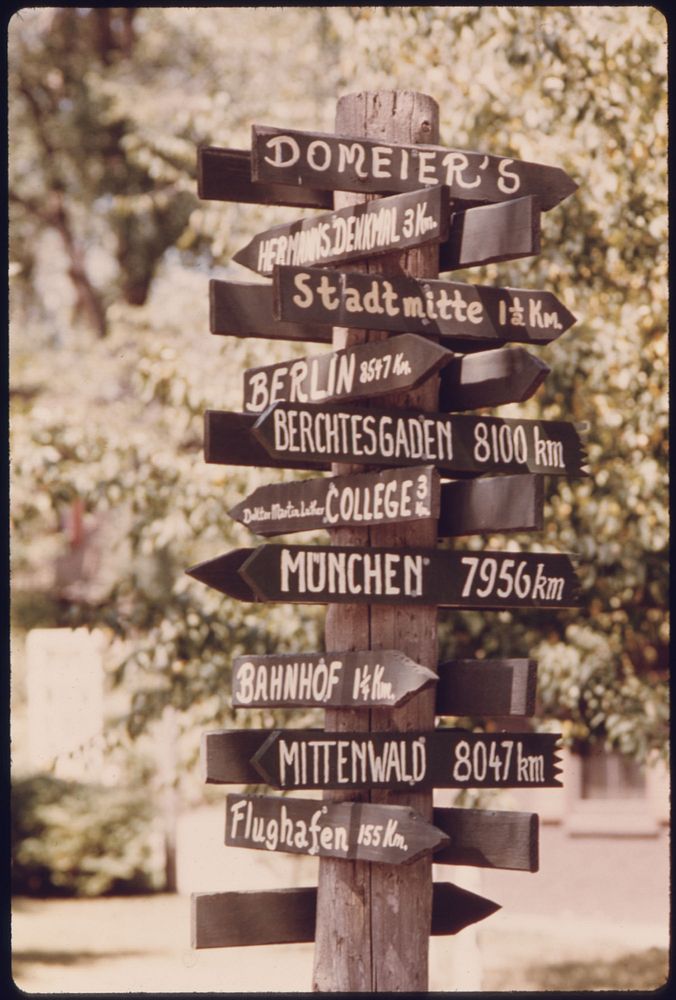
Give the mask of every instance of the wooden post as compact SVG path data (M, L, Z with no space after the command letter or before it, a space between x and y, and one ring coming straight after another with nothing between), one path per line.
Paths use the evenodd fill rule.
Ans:
M319 872L313 989L322 992L381 992L426 991L428 987L428 951L432 904L431 860L428 856L405 866L321 858ZM333 604L326 610L326 649L397 649L436 673L437 663L437 606L349 605ZM337 104L336 132L341 135L404 143L438 143L438 106L432 98L415 92L366 92L344 96ZM333 731L400 731L434 729L434 690L422 690L399 709L326 709L325 729ZM432 519L371 528L342 528L331 531L332 544L435 547L437 539L437 521ZM428 278L438 277L438 245L431 244L403 253L377 257L364 262L359 268L367 273L402 274ZM356 799L411 806L426 819L432 819L432 791L412 793L373 790L362 794L327 792L324 797L333 800ZM435 375L416 389L379 398L379 405L435 411L437 404L439 379ZM338 348L389 336L384 332L335 329L333 343ZM368 196L343 192L335 194L335 208L365 201ZM334 474L362 471L360 466L333 465Z

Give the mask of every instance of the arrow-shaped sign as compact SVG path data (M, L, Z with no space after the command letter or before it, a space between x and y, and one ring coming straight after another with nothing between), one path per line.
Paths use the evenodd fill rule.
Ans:
M306 185L320 189L371 192L407 191L431 184L447 184L453 199L493 202L502 202L513 197L533 194L541 197L543 209L549 209L577 190L577 185L562 168L464 150L450 149L435 145L408 145L387 143L377 140L347 138L335 135L252 125L252 177L256 182L282 183L292 186Z
M304 653L239 656L233 660L232 703L234 707L367 706L393 706L403 704L415 693L436 682L438 675L396 650L364 650L360 651L329 651L325 653Z
M569 556L558 553L522 553L425 549L359 548L355 546L314 546L265 544L255 549L238 549L190 568L187 574L209 586L239 600L296 603L414 604L493 609L516 607L573 607L579 604L579 583Z
M475 733L462 729L449 729L414 732L325 732L321 730L241 730L208 732L202 736L202 759L206 783L220 784L260 784L261 780L275 787L289 789L341 788L345 790L363 788L417 789L428 788L474 788L561 787L557 743L561 734L524 732Z
M315 799L282 798L269 796L227 794L225 845L272 851L395 864L407 863L449 844L449 837L426 821L410 807L361 803L324 803Z
M237 262L265 276L271 276L275 264L325 264L357 260L394 251L398 252L432 241L437 242L445 240L449 231L448 191L443 185L397 195L343 208L336 211L302 219L290 224L280 224L256 236L233 257Z
M308 327L307 340L313 340L322 325L385 330L389 332L405 331L438 336L451 347L462 351L466 344L477 346L500 346L506 342L545 344L559 337L576 322L575 316L551 292L517 288L485 286L433 279L418 279L405 275L389 276L286 265L275 267L273 273L273 313L281 321Z
M540 254L540 202L535 196L527 196L498 204L470 208L451 214L448 239L441 243L439 251L439 272L444 272L474 266L523 258Z
M450 837L450 843L434 855L434 864L463 865L475 867L536 872L539 867L539 853L538 846L539 823L537 814L524 812L482 810L463 808L434 808L433 813L433 823Z
M350 405L329 406L277 403L259 417L253 428L253 434L272 458L310 461L384 465L392 467L424 463L452 473L521 472L574 476L583 475L584 450L576 426L569 422L430 413L408 410L365 409Z
M333 194L324 190L314 190L306 187L281 184L260 184L251 180L251 155L249 150L232 149L208 146L198 148L197 168L198 182L198 197L203 200L214 200L256 204L331 209L333 204Z
M528 717L534 715L537 677L537 665L534 660L522 658L511 659L457 660L440 663L438 667L438 679L435 697L435 712L436 716L517 717Z
M326 326L321 326L276 320L272 315L273 291L271 284L261 282L255 283L231 282L212 279L209 283L210 305L210 332L217 335L314 342L332 344L332 330Z
M334 352L246 370L244 374L243 410L247 413L261 413L276 402L307 403L361 401L396 391L413 388L440 369L439 409L448 412L524 401L531 397L550 371L548 366L521 347L505 348L463 356L455 354L416 334L402 334L387 340L365 343Z
M211 893L192 893L191 898L191 942L194 949L289 943L313 942L315 938L317 888L301 888L258 891ZM431 934L436 936L454 934L475 922L484 919L500 909L499 905L468 890L462 889L450 883L433 883Z
M526 474L509 475L443 483L433 466L413 466L374 472L265 485L257 488L245 499L230 509L229 515L257 534L267 536L338 527L365 527L434 517L438 519L438 538L490 532L542 530L544 497L543 477Z
M244 399L243 408L246 413L260 413L276 402L332 402L356 399L368 399L391 392L414 388L452 359L451 353L428 339L412 334L403 334L393 338L356 345L334 352L246 370L243 375Z
M439 516L440 492L440 476L432 466L413 466L407 468L266 485L260 487L229 511L229 515L262 536L343 526L365 527L374 524L398 523Z
M237 847L394 864L408 863L429 852L435 852L434 863L438 864L534 871L538 871L538 816L534 813L453 808L434 808L432 826L410 807L350 802L323 802L318 800L229 793L226 797L225 845Z
M578 431L586 431L586 425L566 422L402 411L369 410L344 404L339 407L278 403L260 416L211 410L205 412L205 461L217 464L330 471L332 461L406 468L419 463L430 464L455 476L496 472L531 472L541 474L587 476L586 456Z

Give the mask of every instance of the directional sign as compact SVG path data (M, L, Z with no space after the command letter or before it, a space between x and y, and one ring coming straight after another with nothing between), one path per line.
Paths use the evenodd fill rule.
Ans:
M449 835L450 843L434 855L434 864L463 865L475 867L536 872L539 867L538 835L539 823L537 814L524 812L501 811L460 808L434 808L433 813L433 824Z
M263 275L270 276L275 264L324 264L362 259L366 257L418 246L431 241L439 242L446 239L449 229L448 191L443 185L380 199L274 227L260 234L233 256L235 261Z
M296 603L414 604L493 609L516 607L573 607L579 604L579 583L569 556L558 553L522 553L425 549L361 548L354 546L314 546L265 544L255 549L238 549L190 568L187 574L209 586L239 600Z
M439 272L444 272L473 266L522 258L540 254L540 205L537 197L529 196L498 204L475 207L451 214L448 239L440 245L439 258Z
M405 468L261 486L229 511L229 515L262 536L342 526L362 527L372 524L398 523L439 516L440 478L433 466L413 466Z
M436 693L435 714L439 716L475 716L479 717L502 716L528 717L534 715L536 689L537 663L530 659L515 658L513 659L455 660L439 664Z
M400 145L362 138L356 139L329 134L289 130L252 125L252 178L258 182L304 185L321 189L372 192L406 191L432 184L447 184L453 199L468 199L474 201L501 202L516 196L535 194L541 198L543 209L549 209L574 192L578 186L561 168L433 145Z
M505 348L465 356L456 355L416 334L403 334L387 340L357 345L343 350L247 370L244 374L244 412L261 413L276 402L306 403L358 401L414 387L440 369L439 409L448 412L524 401L532 396L550 371L548 366L521 347Z
M561 787L557 743L561 734L520 732L477 733L451 728L411 732L326 732L319 730L240 730L207 732L202 739L202 758L206 782L218 784L267 784L283 789L358 788L420 789L425 788L474 788Z
M315 799L284 798L267 796L227 794L225 845L262 850L395 864L408 863L449 843L449 837L429 823L410 807L356 803L324 803Z
M208 200L329 209L334 205L332 192L282 184L262 184L251 181L251 151L206 146L198 149L198 198Z
M272 315L273 291L271 284L231 282L212 279L209 283L210 303L210 332L217 335L298 341L307 341L332 344L332 331L329 327L276 320Z
M469 480L440 483L439 475L432 466L413 466L403 468L261 486L229 511L229 515L258 535L267 536L344 526L363 527L375 524L397 523L431 517L438 518L438 537L446 537L479 533L542 530L544 498L543 477L528 474L478 478Z
M244 374L244 411L248 413L261 413L272 404L279 401L309 403L367 399L392 392L413 388L431 376L452 359L450 352L429 340L414 334L403 334L390 339L371 342L350 347L334 352L246 370Z
M315 939L317 888L295 888L263 891L208 893L192 893L191 898L192 922L191 944L196 949L257 945L311 942ZM497 903L449 883L433 883L431 935L453 935L468 926L489 916L501 908Z
M513 402L523 402L530 398L543 382L550 370L549 366L520 346L485 351L469 355L457 356L446 366L441 374L439 393L439 410L449 412L484 407L492 407Z
M520 531L543 531L544 487L543 476L523 474L480 478L442 483L440 510L437 533L439 537L451 537L472 534Z
M488 346L499 346L505 342L544 344L556 339L575 323L575 317L551 292L516 288L484 286L432 279L417 279L404 275L388 276L279 265L273 270L274 314L278 319L295 324L306 324L313 335L323 324L364 329L376 329L438 335L452 347L452 341Z
M311 461L401 466L422 463L453 473L522 472L574 476L583 475L584 450L576 426L568 422L429 413L412 410L365 409L349 405L329 406L278 403L259 417L252 433L272 458Z
M410 659L398 650L336 651L335 652L256 655L242 655L233 660L232 703L234 707L365 706L391 706L403 704L415 693L436 682L438 676L434 672Z

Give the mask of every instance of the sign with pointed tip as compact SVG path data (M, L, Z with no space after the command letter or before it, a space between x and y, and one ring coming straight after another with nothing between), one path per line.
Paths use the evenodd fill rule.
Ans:
M232 707L269 707L394 706L403 704L414 694L436 682L437 676L433 671L415 662L398 650L329 651L325 653L300 653L238 656L233 660Z
M327 327L276 320L272 314L273 290L270 284L260 282L256 283L234 282L211 279L209 283L210 305L210 332L216 335L297 341L309 341L328 344L332 343L332 330Z
M263 782L280 789L332 789L384 788L413 790L427 788L477 788L560 787L557 743L561 734L525 732L477 733L451 728L412 732L325 732L320 730L242 730L209 732L203 735L202 757L206 783L227 784L254 784Z
M187 574L228 596L247 601L299 603L412 604L494 609L517 607L573 607L579 604L579 583L569 555L548 552L448 551L439 549L361 548L354 546L316 546L264 544L254 549L238 549L188 569Z
M335 405L277 403L256 419L252 433L272 458L310 461L384 465L392 467L423 463L451 473L529 472L544 474L574 476L583 475L584 450L576 426L570 422L476 416L467 414L451 415L405 410L366 409L349 404Z
M469 659L449 661L439 664L435 706L436 716L517 717L530 717L535 711L537 665L534 660L522 658L473 660Z
M534 813L461 808L433 808L433 824L444 832L450 837L449 844L434 855L434 864L466 866L535 872L539 869L539 817Z
M194 949L311 942L315 939L317 888L298 888L257 891L210 893L192 893L191 898L191 942ZM501 908L499 904L450 883L433 883L431 934L436 936L455 934L470 925L488 917Z
M544 210L550 209L575 191L578 186L562 168L464 150L451 149L435 145L404 145L363 138L351 138L330 134L269 127L253 124L252 129L251 160L253 181L359 192L383 192L412 190L428 184L447 184L453 199L492 202L502 202L516 196L539 195Z
M411 466L403 468L266 485L256 488L252 494L229 510L229 515L258 535L271 536L302 531L350 526L359 527L416 520L431 517L438 518L438 537L446 537L479 533L542 530L544 497L543 477L530 475L508 475L440 483L440 476L432 466Z
M439 516L440 478L433 466L412 466L404 469L391 469L375 472L266 485L259 488L229 511L229 515L257 534L264 536L343 526L361 527L376 524L397 523Z
M261 413L277 401L309 403L365 400L385 394L414 388L435 373L452 359L452 354L432 341L414 334L403 334L390 339L365 343L328 353L246 370L244 374L243 410L247 413Z
M446 239L449 229L448 191L443 185L388 197L274 227L256 236L233 257L235 261L264 276L271 276L275 264L326 264L357 260L394 251L398 252L430 242L438 242Z
M279 184L262 184L251 180L251 154L249 150L232 149L208 146L198 148L197 169L198 195L200 199L268 205L331 209L333 204L332 191L316 190L304 186Z
M307 340L312 340L322 325L409 332L439 336L445 345L453 348L455 343L472 343L484 347L500 346L506 342L545 344L559 337L576 322L576 318L551 292L516 288L486 286L434 279L418 279L405 275L382 275L285 265L273 268L273 311L277 320L308 328Z
M549 366L520 346L483 351L475 354L457 356L441 371L438 409L444 413L483 407L492 407L515 402L523 402L530 398L544 381L550 370Z
M439 245L439 271L442 273L463 268L524 258L540 254L540 205L537 197L530 196L492 205L475 207L451 214L448 238Z
M225 843L229 846L392 864L408 863L449 844L449 838L409 807L350 802L330 803L314 799L284 798L269 796L227 794L226 799L226 822Z

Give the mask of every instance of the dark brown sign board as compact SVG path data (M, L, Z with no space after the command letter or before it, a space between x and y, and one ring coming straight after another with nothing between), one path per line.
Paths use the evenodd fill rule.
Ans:
M438 518L438 537L446 537L479 533L542 530L544 497L543 477L528 474L506 475L440 483L440 476L432 466L411 466L403 468L266 485L260 487L229 511L229 515L258 535L271 536L309 530L349 526L362 527L377 524L396 523L428 517Z
M436 716L515 717L528 717L534 715L535 707L537 672L537 662L528 658L487 659L470 659L441 662L438 667L438 678L435 697L435 712Z
M265 276L270 276L276 264L314 265L352 261L390 252L398 252L427 243L446 240L449 230L448 190L443 185L396 195L276 226L257 235L232 258L238 263Z
M415 387L435 373L452 359L452 353L428 339L414 334L402 334L390 339L365 343L321 355L316 355L246 370L243 379L243 410L247 413L262 413L272 404L280 401L309 403L363 400Z
M462 865L534 872L538 870L538 816L532 813L452 808L434 808L432 826L410 807L354 802L327 802L319 800L229 793L226 800L225 845L267 851L343 858L393 864L408 863L429 852L435 852L434 864Z
M439 516L440 496L440 478L433 466L413 466L405 468L383 470L375 472L266 485L260 487L229 511L230 515L252 531L263 536L342 526L359 526L401 522Z
M543 476L526 474L481 477L470 480L442 482L438 534L440 538L473 534L520 531L543 531L544 489Z
M261 891L210 893L192 893L191 898L192 927L191 942L194 949L311 942L315 939L317 888L310 887ZM433 883L431 935L448 935L457 933L466 927L489 916L501 908L498 904L450 883Z
M504 348L467 355L455 355L429 340L414 334L401 334L387 340L369 342L326 354L306 357L246 370L243 379L243 412L260 414L277 402L302 403L330 403L368 400L390 392L413 388L440 370L439 393L439 410L449 412L525 401L532 396L550 371L547 365L521 347Z
M263 184L251 181L251 151L208 146L198 148L197 168L198 180L198 198L207 200L328 209L332 208L333 202L332 192L282 184Z
M303 457L307 461L384 465L391 467L430 464L449 473L529 472L549 475L583 476L585 456L577 426L571 422L477 416L467 414L451 415L405 410L368 409L348 404L331 405L278 403L259 416L251 432L273 459L285 461Z
M332 328L275 320L272 313L273 288L268 282L234 282L211 279L209 283L210 307L210 330L211 334L244 338L259 338L332 344Z
M254 181L358 192L406 191L432 184L447 184L453 199L494 202L502 202L513 197L531 194L538 194L546 211L577 190L577 184L560 168L476 152L446 148L434 145L406 145L381 142L364 138L345 138L337 135L252 125L252 177Z
M446 832L451 842L434 855L434 864L442 864L536 872L539 867L539 818L535 813L459 808L434 808L433 813L433 822L436 827Z
M282 654L242 655L233 659L232 696L233 707L368 706L391 706L403 704L416 692L436 682L436 673L417 663L397 650L356 650Z
M510 347L457 356L444 368L440 375L438 409L444 413L484 407L493 407L513 402L523 402L530 398L543 382L550 371L550 367L521 347Z
M409 549L372 547L264 544L255 548L238 549L189 568L188 575L229 596L240 600L310 604L414 604L491 609L496 610L515 607L575 607L580 603L579 582L568 554L546 552L452 551L437 549Z
M540 205L537 197L529 196L498 204L469 208L462 212L455 212L451 214L448 238L439 245L439 269L441 273L468 267L529 257L540 253Z
M409 807L363 803L330 803L319 800L269 796L227 794L226 799L226 819L225 842L228 846L392 864L408 863L449 843L449 838Z
M207 784L266 784L286 790L384 788L395 789L561 787L557 742L561 734L522 732L476 733L461 729L442 728L429 731L399 732L326 732L319 730L239 730L206 732L202 738L202 757ZM253 754L249 756L256 732L259 743Z
M322 471L330 471L332 461L403 468L427 463L456 477L496 472L528 472L554 475L587 476L586 456L579 432L587 431L587 425L564 422L478 416L463 414L456 415L368 409L342 404L338 407L279 403L261 415L205 410L205 436L204 455L206 463Z
M559 337L576 322L576 318L551 292L516 288L485 286L433 279L418 279L403 275L389 276L288 266L276 266L273 271L273 313L278 320L307 327L310 332L305 339L312 340L322 325L409 332L439 336L452 347L452 340L473 341L485 346L499 346L505 342L545 344Z

